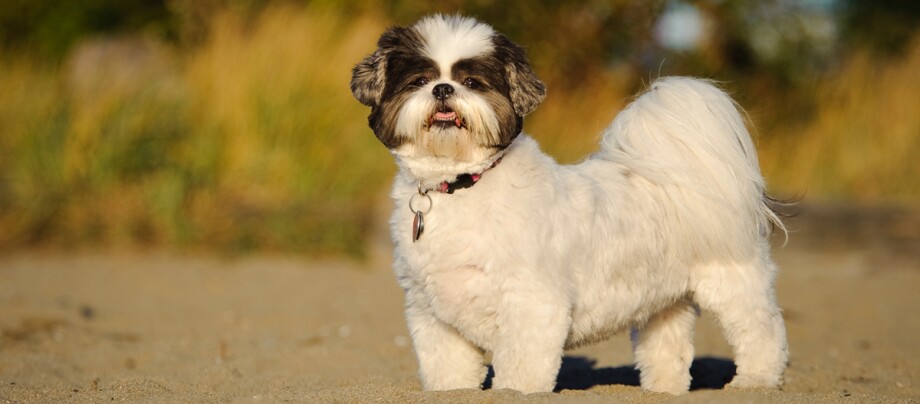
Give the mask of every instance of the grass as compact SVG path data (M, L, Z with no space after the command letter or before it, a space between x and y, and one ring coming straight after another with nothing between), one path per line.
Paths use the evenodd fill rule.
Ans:
M167 245L214 248L232 251L256 249L360 255L381 194L392 176L393 163L367 128L365 108L353 100L348 89L350 65L370 51L383 27L377 18L352 18L320 10L281 7L269 9L250 22L228 12L215 15L207 43L181 54L145 39L129 38L102 40L77 49L70 62L52 71L24 58L5 59L0 82L0 127L3 131L0 188L0 246L35 244Z
M879 63L867 52L857 52L836 72L817 82L814 89L816 107L811 119L799 125L780 126L779 133L770 133L761 144L762 168L775 187L785 192L800 192L816 199L831 200L840 199L873 203L888 202L915 204L920 200L920 160L916 157L920 149L920 93L920 36L903 57L889 64Z
M352 99L348 86L351 66L370 52L387 23L374 13L351 16L316 7L271 6L252 19L230 11L214 12L205 43L187 48L168 47L143 37L102 38L82 43L65 64L50 66L20 54L0 57L0 223L0 248L40 245L67 246L158 246L238 252L256 249L311 254L362 255L368 230L377 222L395 167L391 158L366 126L367 108ZM856 55L836 73L818 80L813 92L815 110L810 121L769 125L770 132L760 132L761 161L767 178L780 193L807 192L809 197L872 201L918 201L920 193L916 179L920 162L911 155L920 150L920 124L916 96L919 92L920 41L902 61L878 67L868 56ZM596 148L597 136L629 99L630 72L612 71L577 88L557 91L549 74L549 98L529 119L526 127L560 162L576 161Z

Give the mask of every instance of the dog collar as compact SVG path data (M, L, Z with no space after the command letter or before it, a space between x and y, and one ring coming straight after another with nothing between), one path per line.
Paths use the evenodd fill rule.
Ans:
M412 241L414 242L418 240L424 230L424 215L431 211L433 203L431 198L428 194L428 190L423 190L419 181L418 189L418 193L411 196L409 200L409 208L414 216L412 226ZM498 165L501 161L503 157L499 157L493 164L481 173L473 174L460 174L455 181L451 182L444 181L435 188L438 192L450 194L459 189L469 188L479 181L484 173ZM413 203L417 198L421 198L427 202L424 209L416 208Z
M493 164L481 173L465 174L458 175L457 179L452 182L445 181L440 183L436 189L438 192L450 194L457 190L469 188L476 184L481 178L484 173L498 165L501 161L503 157L499 157Z

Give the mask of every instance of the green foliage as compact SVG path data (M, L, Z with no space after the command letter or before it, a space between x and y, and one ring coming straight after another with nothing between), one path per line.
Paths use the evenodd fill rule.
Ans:
M53 58L57 58L63 55L78 41L90 35L107 34L118 32L144 30L154 30L166 35L173 31L175 23L165 0L103 0L83 1L39 0L3 0L0 6L0 46L7 49L20 49L27 48Z
M844 40L848 43L855 44L873 50L876 54L887 55L901 53L910 43L920 26L920 2L909 0L878 0L869 2L857 0L842 0L840 9Z

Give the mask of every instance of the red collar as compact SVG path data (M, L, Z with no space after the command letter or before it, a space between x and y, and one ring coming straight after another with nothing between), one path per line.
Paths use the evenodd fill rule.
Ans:
M499 157L493 164L481 173L465 174L458 175L457 179L453 182L449 182L445 181L440 183L436 189L438 192L450 194L459 189L471 188L475 183L479 181L484 173L498 165L501 161L503 157Z

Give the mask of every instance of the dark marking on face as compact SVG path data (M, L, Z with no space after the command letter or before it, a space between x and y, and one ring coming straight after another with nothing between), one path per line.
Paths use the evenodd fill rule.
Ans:
M458 60L451 68L452 79L480 95L492 108L499 122L499 143L487 146L505 149L511 142L522 131L523 119L517 115L510 100L510 86L505 73L505 63L491 55Z
M373 108L367 121L380 141L390 149L400 146L402 141L395 136L395 125L399 108L408 97L409 92L404 89L423 78L429 80L436 78L437 70L433 61L420 55L424 42L416 31L403 27L393 27L386 31L378 41L378 49L354 67L351 85L353 95L362 103Z
M386 85L383 91L381 102L382 103L402 92L412 91L418 88L425 86L427 83L438 79L440 74L435 62L428 58L417 54L405 54L393 53L390 57L386 73Z

